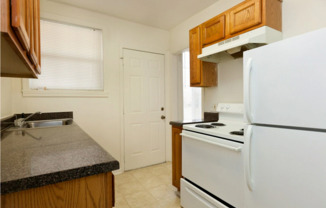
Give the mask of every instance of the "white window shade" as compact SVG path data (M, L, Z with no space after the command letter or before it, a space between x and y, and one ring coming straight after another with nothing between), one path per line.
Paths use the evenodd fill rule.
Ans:
M41 64L42 72L38 79L30 79L29 84L30 89L61 90L103 90L103 67L102 44L102 31L95 29L77 26L42 20L41 21Z

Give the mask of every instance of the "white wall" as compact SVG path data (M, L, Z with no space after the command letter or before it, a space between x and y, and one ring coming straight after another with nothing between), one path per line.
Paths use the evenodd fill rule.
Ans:
M108 85L109 97L105 98L95 98L31 97L23 97L21 91L21 83L20 79L13 80L13 87L12 91L13 101L13 109L14 113L42 111L40 112L67 111L73 111L75 121L92 137L118 160L123 161L122 118L122 109L123 105L122 100L122 62L120 58L122 54L122 47L166 54L166 65L169 66L169 55L167 52L169 48L169 32L163 30L126 21L105 15L73 7L45 0L41 0L41 18L50 19L81 25L98 28L103 30L103 47L105 81ZM171 160L171 145L167 143L167 159ZM170 77L169 67L166 67L165 79L168 84ZM170 131L167 127L167 137L170 141ZM169 89L166 92L166 96L170 96ZM171 99L165 98L169 103ZM168 121L170 116L166 115ZM170 105L167 102L167 109ZM122 166L124 162L119 163Z
M11 97L12 89L12 79L10 78L1 78L1 114L1 118L3 118L12 115L12 95Z
M302 0L283 0L283 34L284 38L287 38L323 27L326 27L326 11L325 13L326 4L326 0L314 0L310 1ZM243 101L242 62L243 59L238 59L221 63L218 67L218 87L205 88L204 93L204 111L213 111L214 104L225 102L233 102L242 103ZM213 17L239 3L243 0L220 0L213 5L188 19L171 30L171 53L178 53L189 46L188 41L188 30Z

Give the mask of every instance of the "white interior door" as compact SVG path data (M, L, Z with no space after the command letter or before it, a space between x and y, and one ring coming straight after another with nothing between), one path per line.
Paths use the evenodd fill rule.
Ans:
M125 49L123 50L124 62L124 114L125 148L125 170L129 170L160 163L165 161L165 121L163 117L165 116L164 100L164 55Z

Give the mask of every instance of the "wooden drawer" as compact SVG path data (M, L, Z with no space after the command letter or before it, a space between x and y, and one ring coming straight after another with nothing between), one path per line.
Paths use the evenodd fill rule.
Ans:
M249 0L242 3L230 10L229 14L230 22L229 21L230 33L231 35L242 31L262 23L262 4L261 0Z
M224 13L223 15L217 16L207 21L201 25L202 43L203 47L214 43L225 38L225 23L226 19Z

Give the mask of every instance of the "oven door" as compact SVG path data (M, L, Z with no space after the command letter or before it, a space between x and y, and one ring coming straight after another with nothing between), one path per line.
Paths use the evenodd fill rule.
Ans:
M181 135L182 135L182 176L218 198L237 208L243 207L243 202L244 190L243 186L244 182L244 175L243 156L242 152L243 144L238 142L231 141L217 137L205 135L184 130Z
M229 207L225 205L218 201L190 183L183 179L181 179L181 206L185 208L227 208Z

